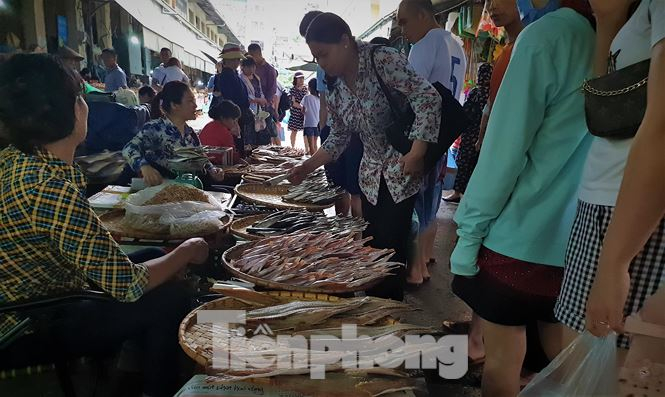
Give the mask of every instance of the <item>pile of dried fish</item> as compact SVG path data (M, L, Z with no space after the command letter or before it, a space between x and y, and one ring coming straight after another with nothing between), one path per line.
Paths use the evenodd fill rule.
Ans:
M252 154L264 155L273 156L275 155L283 157L287 157L297 159L301 158L307 154L304 149L294 148L286 146L273 146L265 146L259 147L253 150Z
M221 292L247 304L243 333L246 337L239 337L235 328L216 327L208 323L199 323L192 325L191 333L200 335L209 332L223 339L232 338L233 342L230 349L214 352L211 345L197 345L197 352L211 361L214 354L227 354L247 362L247 366L241 369L229 368L208 368L208 373L214 375L211 381L236 381L277 376L307 374L314 365L324 365L327 372L344 370L341 361L342 357L360 360L361 370L349 370L348 374L370 374L402 378L409 376L403 370L375 367L375 363L388 359L386 351L390 350L390 360L401 355L398 360L416 357L439 350L438 343L424 340L418 344L395 346L393 342L395 337L402 339L405 335L436 333L429 327L396 322L395 316L415 308L405 303L371 297L364 297L325 301L301 301L281 302L282 298L243 289L230 289ZM359 343L353 346L352 350L334 350L340 356L340 362L330 364L326 357L327 351L307 350L307 346L291 345L288 338L284 339L278 337L268 344L251 336L264 334L268 329L273 335L287 335L307 338L316 334L318 339L327 337L342 338L342 325L356 324L356 333ZM260 357L283 357L285 353L293 357L307 357L296 368L286 369L276 365L255 367L252 359ZM333 380L336 375L327 373Z
M287 210L277 212L251 225L245 232L259 236L267 237L309 232L312 233L321 233L326 232L340 236L353 235L364 232L368 224L361 218L335 216L329 217L322 213L316 213L305 211L300 211Z
M290 161L279 164L266 163L262 164L253 164L248 167L244 174L243 179L247 182L251 182L262 183L273 177L281 175L286 173L296 165L297 163Z
M249 244L240 259L231 260L230 266L246 274L265 280L299 286L328 288L342 291L362 287L387 276L403 264L389 261L394 251L387 249L377 249L363 245L372 239L356 240L352 237L339 237L328 233L314 234L310 233L267 239Z
M308 178L299 185L290 188L287 194L281 197L283 201L295 203L323 205L332 204L346 192L340 187L329 184L324 180L315 177L313 178Z
M127 164L121 152L103 152L101 153L78 157L74 160L81 168L90 183L110 183L115 181L121 174Z
M204 149L201 147L179 147L174 150L173 157L168 160L169 167L172 171L189 172L198 172L202 170L205 164L209 162L209 160L205 153Z

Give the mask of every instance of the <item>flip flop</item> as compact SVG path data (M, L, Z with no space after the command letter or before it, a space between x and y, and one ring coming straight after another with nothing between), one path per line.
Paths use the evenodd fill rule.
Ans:
M449 198L443 198L444 201L450 203L460 203L461 197L456 197L458 198L447 199Z

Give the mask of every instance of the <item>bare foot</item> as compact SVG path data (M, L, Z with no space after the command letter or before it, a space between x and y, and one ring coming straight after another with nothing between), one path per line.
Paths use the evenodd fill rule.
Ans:
M408 284L420 285L424 282L423 276L418 266L413 266L410 270L409 274L406 280Z
M426 264L423 264L421 267L421 271L422 277L425 281L429 280L431 278L431 274L429 272Z

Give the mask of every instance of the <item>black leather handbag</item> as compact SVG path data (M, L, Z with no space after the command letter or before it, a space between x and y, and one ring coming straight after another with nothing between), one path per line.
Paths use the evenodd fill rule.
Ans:
M583 85L583 91L585 95L585 110L587 126L590 132L595 136L611 139L626 139L634 137L643 119L647 103L647 85L650 63L650 59L648 59L595 79L585 81Z
M426 173L433 168L463 131L469 127L470 121L459 102L448 89L438 82L434 82L433 86L442 98L442 113L438 139L438 143L429 143L424 159L424 168ZM386 127L386 137L393 148L403 155L407 154L410 150L413 142L409 139L408 134L415 119L415 114L410 106L403 112L396 103L394 96L381 77L376 68L374 56L376 50L382 46L376 45L371 50L371 64L383 92L390 106L393 120L391 124Z

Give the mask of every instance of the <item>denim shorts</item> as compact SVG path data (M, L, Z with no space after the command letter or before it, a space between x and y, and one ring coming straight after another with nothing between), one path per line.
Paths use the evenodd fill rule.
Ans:
M320 135L319 128L317 127L304 127L304 136L309 137L317 137Z

